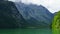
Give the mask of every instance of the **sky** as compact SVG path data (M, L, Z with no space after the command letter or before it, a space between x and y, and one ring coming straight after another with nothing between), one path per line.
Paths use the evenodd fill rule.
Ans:
M60 0L10 0L11 1L17 2L16 1L18 2L21 1L24 3L28 4L32 3L38 5L42 5L46 7L51 13L54 13L60 10Z

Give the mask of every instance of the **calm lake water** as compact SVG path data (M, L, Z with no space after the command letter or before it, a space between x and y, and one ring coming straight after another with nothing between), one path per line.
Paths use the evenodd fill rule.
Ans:
M46 29L48 28L44 29L0 29L0 34L52 34L52 33L51 29Z

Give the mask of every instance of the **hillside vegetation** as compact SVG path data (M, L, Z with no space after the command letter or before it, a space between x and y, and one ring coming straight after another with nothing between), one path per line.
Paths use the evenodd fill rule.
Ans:
M53 34L59 34L60 30L60 11L56 13L53 20L52 24L52 28Z

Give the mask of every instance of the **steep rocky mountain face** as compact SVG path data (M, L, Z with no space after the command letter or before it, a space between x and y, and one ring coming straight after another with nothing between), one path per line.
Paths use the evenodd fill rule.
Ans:
M41 5L39 6L33 4L29 4L29 5L19 2L17 3L16 1L15 5L20 13L23 17L28 23L25 23L29 25L27 26L40 26L38 27L42 26L46 26L47 27L48 25L49 27L52 21L52 19L54 15L48 11L48 9Z
M17 27L23 27L24 26L25 25L21 23L25 23L26 22L23 18L22 16L17 9L14 3L12 2L7 1L3 1L1 2L0 3L0 27L3 28L13 28ZM20 26L22 25L24 25L23 26Z
M42 26L46 27L50 26L52 19L54 15L51 13L44 7L42 5L38 6L33 4L27 5L23 3L19 2L21 3L15 3L8 1L3 1L1 2L0 3L0 27L3 28L11 28L24 27L42 27Z

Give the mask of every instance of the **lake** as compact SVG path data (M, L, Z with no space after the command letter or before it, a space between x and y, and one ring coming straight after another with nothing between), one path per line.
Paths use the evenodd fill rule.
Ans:
M47 29L42 29L44 28L40 29L0 29L0 34L52 34L52 33L51 29L45 28Z

